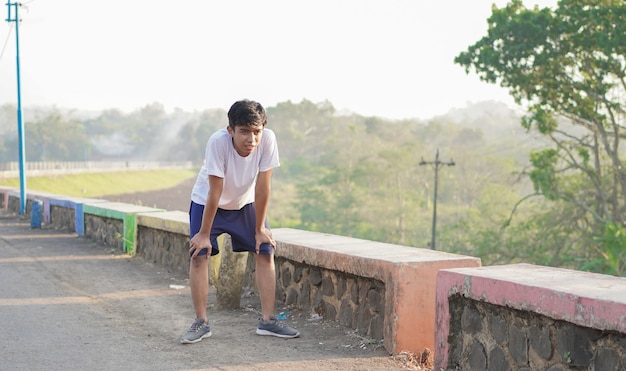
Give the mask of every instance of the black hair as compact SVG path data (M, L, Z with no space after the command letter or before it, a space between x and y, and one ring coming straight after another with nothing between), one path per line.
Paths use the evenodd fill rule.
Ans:
M264 127L267 122L267 118L265 110L261 104L255 101L246 99L235 102L228 111L229 126L234 129L237 126L259 126Z

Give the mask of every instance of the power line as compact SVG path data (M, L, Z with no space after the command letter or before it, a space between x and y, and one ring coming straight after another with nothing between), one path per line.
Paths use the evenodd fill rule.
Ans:
M9 25L11 26L8 33L2 48L0 51L0 61L2 61L2 59L12 32L13 25ZM7 20L8 22L8 19Z
M431 249L435 250L436 223L437 213L437 203L438 181L438 176L439 168L444 165L449 166L454 166L455 164L452 159L448 162L441 162L439 159L439 149L437 149L435 161L424 161L423 156L419 164L420 166L427 165L432 165L435 171L434 192L433 214L432 225L431 245Z

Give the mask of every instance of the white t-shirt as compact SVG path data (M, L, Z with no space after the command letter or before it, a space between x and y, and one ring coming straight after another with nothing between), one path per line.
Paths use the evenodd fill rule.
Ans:
M205 206L209 191L209 175L217 176L224 179L223 190L217 207L228 210L237 210L254 201L256 180L259 172L264 172L274 168L280 166L276 136L272 130L265 128L261 137L261 141L255 150L246 157L240 156L235 149L227 129L223 128L214 133L207 142L206 146L204 164L200 170L192 191L191 201Z

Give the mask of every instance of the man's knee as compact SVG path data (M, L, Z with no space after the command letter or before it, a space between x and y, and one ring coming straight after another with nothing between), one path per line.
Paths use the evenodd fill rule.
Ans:
M274 255L272 254L264 255L256 254L255 256L256 266L256 270L272 269L274 265Z
M208 256L206 255L201 255L203 256L198 256L194 258L190 259L190 268L193 270L197 270L202 269L206 267L208 267Z

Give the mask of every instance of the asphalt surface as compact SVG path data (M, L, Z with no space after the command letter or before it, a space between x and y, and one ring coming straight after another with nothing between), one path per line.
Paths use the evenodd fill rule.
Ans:
M378 370L407 369L402 360L388 355L379 345L368 341L330 321L313 321L304 314L281 307L289 324L301 330L300 338L287 340L255 334L258 315L258 300L252 298L242 304L242 309L218 311L209 306L209 319L214 336L197 344L181 345L178 340L192 322L194 316L186 277L133 257L121 254L104 245L70 233L49 228L31 229L29 219L0 210L0 370L309 370ZM214 303L216 290L210 289L209 303Z

